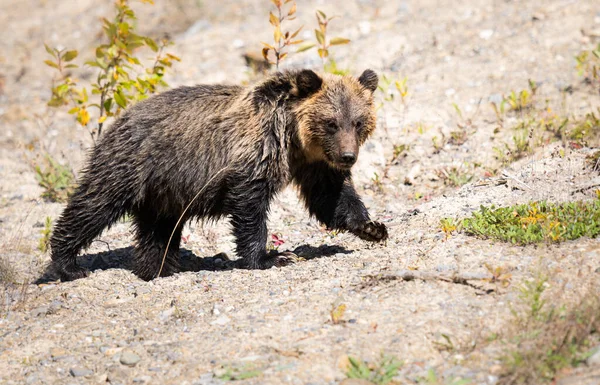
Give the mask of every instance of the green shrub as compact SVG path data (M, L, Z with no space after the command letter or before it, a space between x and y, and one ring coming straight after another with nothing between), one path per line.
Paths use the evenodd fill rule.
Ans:
M46 60L45 63L58 71L59 77L53 81L52 96L47 105L54 107L70 106L69 113L75 116L78 123L88 131L94 141L101 135L103 126L106 119L117 115L130 104L146 98L160 87L168 86L163 79L165 71L179 58L163 51L171 43L166 40L156 41L149 37L135 33L136 17L127 0L117 0L115 4L116 14L113 20L103 19L102 24L105 43L95 47L95 58L85 61L85 65L98 69L96 80L91 85L91 93L86 87L78 86L76 78L70 76L65 70L80 68L72 61L78 57L78 51L46 47L47 52L52 56L52 60ZM145 65L138 49L143 47L150 49L155 54L151 65ZM97 117L93 121L90 113L91 109L97 109ZM141 0L142 2L153 4L152 0Z
M522 245L543 242L541 241L557 242L576 239L584 236L595 237L600 233L600 199L588 202L569 202L557 204L541 201L501 208L481 206L480 211L474 212L470 218L466 218L461 221L460 227L463 232L485 238L496 239Z

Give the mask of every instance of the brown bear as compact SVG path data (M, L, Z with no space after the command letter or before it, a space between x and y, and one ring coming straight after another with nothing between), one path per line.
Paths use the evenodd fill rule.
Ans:
M385 225L370 220L367 210L352 185L351 168L356 161L360 146L374 130L376 123L373 95L378 83L378 76L368 69L357 79L349 76L319 75L310 70L294 70L274 74L255 86L202 85L172 89L138 103L123 113L95 146L77 188L57 222L51 239L52 261L51 268L64 280L72 280L86 276L88 271L76 264L77 254L105 229L126 214L132 215L138 241L134 253L134 273L145 280L178 272L179 247L183 224L190 219L216 219L228 215L232 225L240 267L264 269L290 261L285 255L266 252L267 231L266 222L270 204L274 196L290 183L297 185L309 212L329 228L348 231L367 241L382 241L388 237Z

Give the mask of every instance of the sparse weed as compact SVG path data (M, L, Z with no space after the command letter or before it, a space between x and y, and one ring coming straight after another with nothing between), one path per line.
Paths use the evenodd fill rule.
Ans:
M46 60L45 63L59 72L58 84L53 81L52 96L47 105L54 107L71 106L69 113L75 115L77 122L88 131L94 141L101 136L103 124L108 117L116 116L130 104L146 98L166 84L163 79L166 69L172 66L173 62L181 60L172 54L164 53L164 48L171 44L166 38L158 43L150 37L135 34L136 16L126 0L115 1L116 17L112 20L102 19L104 39L108 42L95 48L95 59L84 62L87 66L97 68L98 72L95 83L91 85L91 94L96 96L96 100L90 100L88 91L85 87L77 88L77 80L66 71L79 68L73 61L79 55L76 50L61 50L46 46L47 53L52 56L52 60ZM146 67L135 53L143 45L155 53L152 65ZM97 120L90 129L91 116L90 111L93 107L98 110ZM152 4L153 0L141 0L142 2Z
M378 385L384 385L390 383L404 363L393 356L382 355L379 361L375 363L369 363L359 358L348 356L349 364L346 374L347 378L360 379L366 380Z
M374 175L371 179L375 191L379 193L384 193L384 189L382 180L378 173L374 173Z
M507 346L500 360L504 363L499 383L503 385L548 383L555 380L557 373L564 368L577 366L587 358L590 339L599 331L600 324L598 313L600 302L597 285L593 284L577 303L569 303L553 297L551 302L546 300L545 290L549 287L548 278L541 273L529 280L520 286L517 305L513 309L514 320L506 342Z
M577 71L580 76L584 77L585 82L594 86L600 87L600 42L595 49L589 50L584 50L579 53L575 58L576 62L576 67Z
M522 90L518 92L513 91L512 90L508 96L504 97L504 102L506 102L509 106L512 111L516 111L518 112L533 107L533 98L536 93L538 88L537 84L533 81L529 79L529 90Z
M68 167L64 166L59 163L48 154L44 159L43 164L33 165L35 176L39 184L44 190L40 197L52 202L63 202L67 200L68 196L72 193L73 189L74 177L72 172Z
M442 167L436 170L437 174L444 183L445 185L453 187L459 187L465 184L470 182L475 176L463 165L456 166L455 164L450 166Z
M332 58L330 58L330 59L324 66L324 72L343 76L349 75L352 72L348 69L339 68L336 61Z
M52 234L52 221L50 217L46 217L44 225L44 229L41 232L42 236L39 241L38 246L38 250L43 253L47 252L50 240L51 232Z
M389 77L385 74L382 74L379 82L378 89L382 95L380 104L377 108L382 108L384 104L388 102L393 102L399 96L402 102L405 103L406 98L408 95L408 88L407 84L408 78L406 77L402 78L398 77L397 78Z
M502 266L498 266L494 267L488 263L484 263L484 265L488 271L492 276L489 280L489 282L499 285L503 288L505 288L509 286L511 282L512 276L508 268Z

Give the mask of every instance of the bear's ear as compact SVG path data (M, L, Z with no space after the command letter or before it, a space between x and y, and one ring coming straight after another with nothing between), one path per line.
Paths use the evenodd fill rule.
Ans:
M317 75L314 71L305 69L296 73L292 80L293 86L291 92L291 94L299 98L304 98L309 96L320 90L323 82L322 78Z
M378 86L378 76L373 70L369 69L366 69L361 75L358 79L361 85L365 86L364 87L374 93Z

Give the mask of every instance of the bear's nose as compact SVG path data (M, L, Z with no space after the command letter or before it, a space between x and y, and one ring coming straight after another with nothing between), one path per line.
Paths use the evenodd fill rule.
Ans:
M341 161L346 164L353 164L356 160L356 154L352 152L346 152L341 155Z

